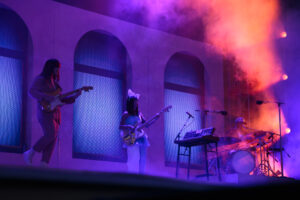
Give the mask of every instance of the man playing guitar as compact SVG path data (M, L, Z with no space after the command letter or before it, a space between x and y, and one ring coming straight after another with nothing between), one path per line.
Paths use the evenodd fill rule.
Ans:
M42 152L41 166L47 166L49 162L54 148L56 143L59 128L61 120L60 106L64 104L70 104L74 103L76 98L81 95L81 89L75 92L75 95L71 96L66 96L60 95L62 90L58 83L59 79L59 70L61 65L57 59L51 59L47 60L41 73L41 74L36 77L29 91L30 95L38 101L38 111L37 109L38 120L42 128L44 135L36 142L34 146L24 153L24 157L26 164L32 164L32 160L35 152ZM51 102L58 102L58 104L54 104Z

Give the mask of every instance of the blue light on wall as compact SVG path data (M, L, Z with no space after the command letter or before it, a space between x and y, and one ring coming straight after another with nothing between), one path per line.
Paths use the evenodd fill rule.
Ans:
M175 162L177 157L177 145L173 142L180 129L181 129L188 117L186 111L191 112L195 118L189 120L186 127L182 132L181 136L184 136L185 132L193 130L201 129L201 118L199 113L194 112L192 111L196 109L200 109L199 103L200 99L199 95L191 94L184 92L169 89L165 89L165 105L172 105L173 107L167 115L165 115L165 119L164 123L165 129L165 156L167 162ZM191 163L199 163L199 148L194 147L196 148L192 148L192 153Z
M11 146L19 146L20 144L21 113L22 107L22 62L17 59L0 56L0 73L2 76L0 80L0 94L1 98L0 105L0 145Z
M95 32L89 32L81 39L76 49L75 57L74 80L74 88L78 88L84 86L94 86L93 90L86 94L84 94L74 103L73 130L73 157L91 159L96 159L122 162L126 161L126 153L122 146L121 140L119 134L119 125L123 110L123 104L124 78L124 70L126 66L127 53L123 45L114 37L107 34Z
M21 152L24 150L25 140L25 128L22 122L25 111L24 105L26 104L26 98L22 96L26 90L26 85L25 81L26 75L24 72L24 67L26 66L25 59L25 55L27 55L28 33L27 27L19 16L11 10L1 7L0 10L0 72L1 76L0 81L0 95L1 99L0 104L0 151L13 152Z
M108 155L114 158L118 158L121 154L121 142L119 139L119 124L118 122L122 113L122 104L120 100L122 97L122 81L115 79L104 77L100 77L96 75L79 72L75 72L75 82L74 87L79 88L85 85L91 85L95 88L87 94L83 94L76 102L74 106L74 139L73 137L74 145L73 147L75 152L81 153L98 154Z
M187 122L186 128L182 130L181 136L182 138L187 131L195 130L203 128L200 113L195 112L195 110L200 110L203 103L203 95L204 69L202 63L196 58L187 54L181 53L177 53L172 56L167 65L165 73L165 88L164 92L165 106L172 105L173 107L169 114L165 115L164 122L165 155L165 161L167 165L171 164L176 162L177 154L177 145L174 144L174 140L186 121L188 117L186 113L187 111L193 114L195 118ZM203 156L201 153L201 147L193 147L191 154L191 164L200 164L203 160ZM187 162L187 159L181 158L181 162Z

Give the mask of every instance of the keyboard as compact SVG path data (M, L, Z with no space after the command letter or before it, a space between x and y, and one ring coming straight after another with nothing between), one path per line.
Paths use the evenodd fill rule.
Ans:
M175 140L174 143L183 146L195 146L212 143L215 143L219 141L219 137L215 136L213 136L213 134L215 130L215 128L211 127L212 128L208 128L197 130L186 132L183 138L184 139Z

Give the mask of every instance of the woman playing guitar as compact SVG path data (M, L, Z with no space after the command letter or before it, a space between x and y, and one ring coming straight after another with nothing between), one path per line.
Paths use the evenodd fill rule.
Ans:
M128 96L126 106L126 110L123 114L121 120L119 128L121 130L120 135L123 141L123 147L127 148L127 152L128 158L127 163L128 171L135 173L144 173L146 161L146 152L149 145L148 136L143 130L144 127L148 127L154 123L159 117L161 113L168 111L173 106L168 106L164 108L158 113L157 113L147 121L145 120L139 110L138 106L139 94L135 94L132 90L128 89Z
M127 163L128 171L135 173L144 173L145 166L146 162L146 153L149 143L147 134L144 134L143 136L135 140L133 144L126 143L123 138L124 143L122 147L127 148L127 152L128 158ZM128 92L128 96L126 106L126 110L123 114L121 120L119 128L121 130L120 134L122 138L129 136L130 133L134 133L135 125L146 122L142 115L139 111L138 104L138 100L140 95L133 93L129 88Z

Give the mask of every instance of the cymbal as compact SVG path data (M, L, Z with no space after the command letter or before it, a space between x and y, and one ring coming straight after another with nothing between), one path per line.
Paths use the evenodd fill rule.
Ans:
M271 136L276 134L275 133L268 131L258 131L251 133L256 137L262 137L267 135Z
M245 135L242 140L245 143L251 146L264 145L272 141L270 140L268 135L264 133L260 132L256 133L253 133Z
M257 151L257 147L253 146L247 146L249 147L240 148L239 150L253 151Z
M255 138L261 138L267 135L268 132L264 131L257 131L253 133L252 133Z

